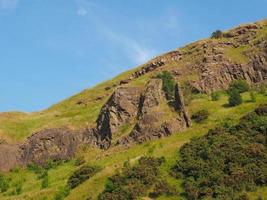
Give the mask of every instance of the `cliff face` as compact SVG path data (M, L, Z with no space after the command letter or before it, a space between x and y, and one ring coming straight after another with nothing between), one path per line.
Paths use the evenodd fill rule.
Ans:
M25 140L22 144L10 145L6 143L0 143L0 170L9 170L18 165L26 166L30 162L35 162L39 164L44 164L47 160L70 159L81 145L88 145L104 149L110 148L113 144L118 145L130 146L130 145L167 136L171 134L180 132L190 126L190 118L185 105L183 90L190 88L191 92L200 93L210 93L214 91L227 89L234 80L241 79L246 80L249 84L256 83L264 83L267 79L267 22L242 26L226 32L222 38L205 40L189 45L181 49L170 52L154 59L135 71L126 78L120 81L117 85L113 85L114 90L100 111L95 126L74 131L66 128L50 129L45 129L34 134ZM175 87L175 97L174 106L170 106L163 91L162 80L154 78L158 73L164 70L171 72L177 83ZM146 80L144 85L138 87L133 83L146 75ZM129 125L129 130L122 135L118 134L125 125Z

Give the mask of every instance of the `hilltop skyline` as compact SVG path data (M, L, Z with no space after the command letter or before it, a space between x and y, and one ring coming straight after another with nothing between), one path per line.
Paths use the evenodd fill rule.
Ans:
M1 53L0 63L1 69L1 79L0 88L2 92L0 99L0 111L36 111L44 109L57 102L84 89L111 78L124 71L137 66L162 53L182 46L200 38L209 37L212 31L218 29L225 30L240 24L259 20L266 17L267 0L259 0L249 3L241 1L232 1L216 2L216 6L211 0L203 2L189 1L182 3L175 1L148 1L144 2L140 0L126 3L120 0L111 2L103 1L72 0L67 2L61 0L50 2L46 1L0 0L0 25L2 29L0 33Z

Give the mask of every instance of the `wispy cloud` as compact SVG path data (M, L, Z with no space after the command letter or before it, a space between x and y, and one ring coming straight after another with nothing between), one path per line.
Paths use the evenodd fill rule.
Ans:
M16 8L17 4L18 6L19 0L0 0L0 9L3 9L1 10L6 9L12 9Z
M77 11L77 13L79 16L83 16L87 15L88 11L83 7L79 7Z
M155 54L154 50L145 46L145 44L141 42L122 33L121 31L115 30L108 25L101 17L101 16L95 11L99 9L97 5L92 3L92 2L81 0L77 0L78 6L78 10L77 14L80 16L86 16L87 18L94 27L96 31L104 37L111 42L116 44L117 48L121 49L125 55L123 56L127 56L130 60L131 59L134 64L141 64L147 61Z

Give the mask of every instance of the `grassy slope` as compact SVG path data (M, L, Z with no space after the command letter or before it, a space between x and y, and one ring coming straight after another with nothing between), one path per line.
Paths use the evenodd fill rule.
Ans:
M197 98L192 101L189 107L191 113L204 108L208 109L211 114L210 118L204 123L199 125L194 124L192 127L182 133L176 134L169 137L135 146L130 149L111 148L107 151L95 149L86 149L79 153L85 157L88 163L100 165L103 169L91 179L86 182L71 192L67 199L69 200L84 199L88 196L96 197L100 191L104 188L105 180L123 165L126 160L136 161L140 156L145 155L165 156L168 162L163 167L162 172L162 176L166 176L169 182L177 186L179 192L181 182L170 177L164 169L168 169L173 162L180 146L187 142L194 136L199 136L205 134L209 128L212 128L226 119L230 120L234 123L243 115L252 110L259 104L267 101L267 96L258 95L256 103L247 102L235 108L227 108L223 106L227 101L226 95L216 102L210 101L206 95ZM55 105L44 111L32 113L4 113L0 114L0 139L3 138L9 141L20 141L34 132L46 127L50 127L67 126L77 128L84 126L90 126L94 124L101 107L114 90L120 81L128 77L135 70L131 70L118 76L113 79L86 90ZM70 161L56 168L49 171L49 187L41 190L41 183L31 171L19 169L7 174L12 180L11 187L4 195L0 196L0 200L15 199L31 199L33 200L52 199L59 188L64 186L67 178L75 169L74 162ZM202 57L194 51L204 42L208 41L217 42L221 40L203 40L189 45L179 50L191 53L178 63L171 63L163 69L186 69L187 65L198 61ZM229 48L225 50L225 55L235 62L245 63L243 52L249 50L250 46L242 46L237 49ZM131 82L131 86L143 87L147 80L158 72L157 71L141 77ZM12 192L20 182L24 182L21 195L11 195ZM267 27L258 33L257 38L267 37ZM182 81L197 79L197 75L189 73ZM261 196L267 196L267 188L262 188L257 192L264 194ZM121 130L122 134L130 128L126 125ZM245 93L244 98L249 100L249 94ZM251 193L251 198L256 197L256 193ZM106 91L105 87L112 87ZM81 101L83 104L76 104ZM102 99L97 100L98 96ZM169 198L160 198L164 200Z
M91 126L93 125L102 106L118 85L120 81L129 77L136 69L134 69L121 74L113 79L100 84L90 89L87 89L78 94L63 101L43 111L31 113L22 113L16 112L4 113L0 113L0 139L2 138L12 142L21 141L34 132L44 128L67 126L73 128L78 128L86 126ZM180 51L188 53L180 62L171 62L163 68L167 70L174 69L179 69L186 72L188 66L198 62L198 61L202 60L204 55L198 52L199 47L205 42L219 43L225 41L225 37L220 39L207 39L195 42L179 49ZM250 45L244 45L237 48L228 47L223 50L226 57L235 62L241 63L248 62L244 54L245 51L254 50ZM142 87L151 75L152 77L157 71L145 75L133 81L128 85ZM198 75L191 71L189 71L178 81L183 82L190 80L198 80ZM256 39L252 43L261 38L267 37L267 26L263 30L258 31ZM267 19L258 23L262 25L267 25ZM106 90L105 88L109 87L112 89ZM231 37L230 41L235 42ZM81 105L77 103L81 101ZM97 98L101 98L98 101Z
M211 114L208 120L201 124L195 124L190 128L182 133L175 134L169 137L139 145L137 145L129 149L116 148L112 148L107 151L104 151L96 149L83 149L79 155L83 155L88 163L100 165L103 169L92 178L72 191L66 199L69 200L73 200L86 199L86 197L91 196L94 198L103 190L106 179L122 166L125 161L129 160L133 162L143 155L164 156L167 158L167 163L162 168L162 176L165 176L170 183L176 186L179 191L181 191L181 181L174 179L168 175L167 171L172 163L176 160L179 147L190 140L194 136L200 136L206 133L207 130L226 120L236 123L241 116L251 111L258 105L267 101L267 96L265 96L258 94L256 103L248 102L250 98L248 93L242 94L246 102L237 107L232 108L228 108L224 106L227 102L227 97L223 96L219 101L212 101L205 95L198 97L192 101L189 107L191 114L201 109L208 109ZM13 196L0 196L2 200L27 199L38 200L45 196L49 199L53 199L56 192L59 188L64 186L67 178L75 169L74 162L70 161L61 165L55 169L49 170L49 187L40 191L41 183L32 172L20 169L9 174L8 176L12 177L12 186L6 194L10 194L15 188L16 183L20 181L26 180L23 185L22 194ZM259 193L266 194L266 189L262 188L256 194L252 192L251 197L257 196ZM162 197L161 199L170 199Z

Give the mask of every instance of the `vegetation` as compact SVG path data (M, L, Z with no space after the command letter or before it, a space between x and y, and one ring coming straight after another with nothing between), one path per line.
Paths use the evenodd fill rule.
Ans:
M203 109L193 114L191 118L196 122L198 123L202 122L208 118L209 114L209 112L207 110Z
M87 180L93 176L100 170L99 167L91 166L85 165L87 166L83 166L73 173L68 180L67 184L70 189L73 189Z
M228 90L229 94L231 91L232 90L236 90L240 93L241 93L245 92L249 90L249 86L247 82L244 80L237 80L233 82L230 86Z
M178 177L184 177L184 184L185 194L188 199L203 199L207 198L224 199L236 199L234 198L244 199L247 195L243 192L255 190L255 186L262 186L267 184L267 175L266 171L267 167L266 159L267 153L267 147L266 143L267 135L267 118L266 105L262 105L253 112L243 117L238 125L228 128L220 127L210 130L206 136L192 139L191 142L183 146L180 151L180 158L173 168L174 174Z
M256 102L256 93L253 91L251 91L250 94L250 99L251 97L250 101L252 102Z
M8 190L9 186L8 180L2 175L0 173L0 193L6 192Z
M172 101L174 100L174 94L175 86L175 82L173 77L171 73L167 71L165 71L160 74L156 76L161 79L162 79L163 83L163 89L165 93L167 100Z
M195 123L181 134L176 134L154 141L150 141L143 144L134 145L130 148L126 149L114 145L106 151L89 147L83 148L77 154L77 159L64 162L51 168L45 166L40 169L36 166L23 169L18 168L2 175L0 186L4 181L8 186L0 195L0 199L7 200L73 200L86 199L95 200L100 195L114 195L115 191L110 193L104 192L110 178L118 174L124 177L123 169L128 168L131 173L136 166L136 162L142 157L147 156L155 157L164 156L166 161L159 166L156 181L147 190L146 186L143 195L138 192L140 187L133 185L134 189L130 187L130 179L127 178L126 185L121 185L123 190L129 187L131 191L136 191L138 198L167 200L184 199L183 194L187 194L186 185L187 177L181 172L174 171L176 178L180 174L181 178L176 179L169 174L170 168L175 165L177 159L184 160L182 156L177 158L177 150L192 138L201 138L211 129L221 124L226 139L241 117L253 110L259 105L267 101L266 88L263 84L255 91L256 101L252 102L251 93L238 91L244 102L237 107L227 107L228 96L221 92L218 99L215 93L211 95L212 102L208 95L196 94L197 90L190 88L191 81L199 81L199 74L189 71L188 67L202 62L202 48L203 44L226 42L224 37L213 40L203 40L179 49L183 54L182 60L167 62L163 67L132 80L128 85L143 88L149 78L155 77L163 69L167 71L185 71L188 75L179 77L184 94L187 107L190 113L195 113L201 110L207 110L210 116L201 123ZM0 113L0 138L6 141L14 142L21 141L36 131L46 128L67 126L76 129L94 125L100 109L121 81L129 78L135 69L117 76L113 79L86 90L41 112L27 113L14 112L10 113ZM222 49L225 58L234 63L246 63L250 60L246 55L249 51L253 53L260 50L256 48L252 49L253 41L248 45L235 46L235 40L227 37L227 41L234 43ZM83 165L99 166L103 169L71 190L68 184L69 178ZM265 199L267 195L267 185L252 185L253 192L245 189L240 192L239 199ZM250 141L245 140L237 130L238 135L232 134L233 138L241 137L241 144L244 148L256 139L262 141L261 135L254 138L248 137ZM255 110L256 115L264 116L258 113L266 113L266 106L262 106ZM265 39L267 31L266 27L264 31L254 37ZM200 145L198 154L205 155L206 151L202 150ZM129 124L123 128L122 134L127 132ZM208 44L207 51L212 50ZM207 161L205 160L198 165L201 165ZM232 191L232 192L236 197L236 191ZM260 148L251 148L256 151ZM206 185L202 187L205 192ZM213 199L208 197L205 199Z
M218 101L220 97L220 92L213 92L212 91L211 96L212 101Z
M116 174L109 178L104 191L99 195L98 199L101 200L114 200L112 199L121 200L134 200L145 195L148 190L153 186L159 174L159 168L164 161L164 158L141 157L139 160L137 165L133 167L127 165L121 170L123 171ZM158 187L162 185L157 185Z
M221 30L217 30L213 32L211 36L211 38L219 39L219 38L223 37L223 32Z
M243 101L241 96L237 89L234 88L234 89L229 90L229 98L228 100L229 106L233 106L231 107L235 106L240 105Z

